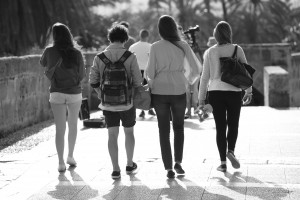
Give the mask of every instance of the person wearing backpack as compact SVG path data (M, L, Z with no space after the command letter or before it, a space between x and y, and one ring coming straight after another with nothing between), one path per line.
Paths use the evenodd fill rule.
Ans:
M66 127L66 120L68 124L68 140L69 150L67 159L67 163L71 166L76 166L77 164L73 156L77 135L77 125L79 112L82 100L82 90L81 83L86 75L83 55L73 40L73 37L69 29L66 25L60 23L56 23L52 26L53 44L45 48L39 63L49 71L53 69L53 74L46 73L47 78L51 80L50 87L50 98L49 100L54 117L54 119L56 130L55 142L59 161L58 170L60 172L64 172L66 168L63 156L64 152L64 139Z
M121 121L124 128L125 136L125 145L127 156L126 174L130 174L137 169L137 164L133 160L134 149L135 145L134 130L134 126L136 122L136 110L133 104L133 97L132 92L134 87L142 86L143 79L140 72L136 56L124 48L124 44L128 39L128 29L121 25L114 25L108 32L108 40L110 41L110 45L102 52L95 56L91 70L90 68L89 80L91 87L95 89L101 102L99 106L103 111L108 129L108 148L112 163L113 169L111 176L113 179L117 179L121 177L121 172L118 160L118 140L120 121Z
M157 116L159 131L159 135L162 158L167 174L167 178L174 178L175 174L173 171L173 161L170 140L170 110L171 110L173 130L174 132L174 159L175 163L174 168L177 174L184 175L185 173L181 165L183 157L184 135L184 118L186 106L186 84L188 83L193 84L200 76L202 66L198 59L187 42L183 41L180 37L178 30L178 25L172 16L164 15L158 19L158 31L162 39L152 44L150 50L149 61L145 71L145 76L151 89L151 99Z

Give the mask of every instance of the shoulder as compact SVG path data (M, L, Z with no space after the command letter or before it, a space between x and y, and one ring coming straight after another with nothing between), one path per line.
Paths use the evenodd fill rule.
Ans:
M162 40L158 40L160 41L157 41L151 44L151 47L154 48L164 45L164 41Z

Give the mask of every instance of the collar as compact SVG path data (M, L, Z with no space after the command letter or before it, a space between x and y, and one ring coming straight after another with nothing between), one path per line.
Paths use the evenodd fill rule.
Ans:
M125 49L124 46L124 44L122 43L112 43L105 49Z

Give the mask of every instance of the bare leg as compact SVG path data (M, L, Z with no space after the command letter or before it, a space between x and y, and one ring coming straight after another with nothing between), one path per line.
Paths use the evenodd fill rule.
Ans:
M125 145L127 156L127 166L132 166L133 162L133 158L135 143L134 131L133 127L128 128L124 127L125 137Z
M66 127L66 105L64 104L55 104L51 103L51 107L53 112L55 125L56 125L56 135L55 139L57 154L58 154L59 164L64 164L64 160L63 156L64 152L64 138Z
M108 137L109 135L108 142L108 148L112 163L113 167L113 171L120 171L120 168L118 162L118 143L119 127L112 127L108 128Z
M73 155L76 141L77 135L77 124L78 120L79 112L81 105L81 101L78 102L70 104L69 103L67 107L68 109L68 126L69 130L68 137L69 150L68 157L74 158L73 157Z

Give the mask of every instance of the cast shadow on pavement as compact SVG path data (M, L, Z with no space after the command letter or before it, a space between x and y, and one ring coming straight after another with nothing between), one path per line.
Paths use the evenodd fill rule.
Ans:
M94 198L98 196L98 190L92 189L83 179L79 174L75 172L75 168L74 167L70 167L67 171L63 173L60 173L58 177L59 183L55 186L55 190L53 191L49 191L48 193L52 198L57 199L71 199L76 196L76 198L78 198L82 200L86 200ZM72 180L69 180L65 175L65 173L68 173L69 170L70 175L72 178Z
M214 177L214 179L218 179L219 183L225 187L234 191L238 193L244 194L248 196L256 197L263 200L278 200L285 199L289 194L289 190L283 188L276 183L268 182L264 182L254 177L243 175L242 172L234 172L233 174L228 171L224 173L224 176L230 180L228 181L220 177ZM241 183L241 187L236 186L240 183Z
M166 184L162 184L165 186L154 189L152 189L143 184L138 178L133 175L130 176L131 185L126 184L122 184L122 180L117 180L113 183L114 187L110 192L102 196L105 200L120 199L163 199L182 200L195 199L196 196L198 200L199 199L204 199L209 198L227 200L233 200L232 198L222 195L207 192L203 187L199 186L195 183L187 179L182 176L178 176L174 179L166 179Z

